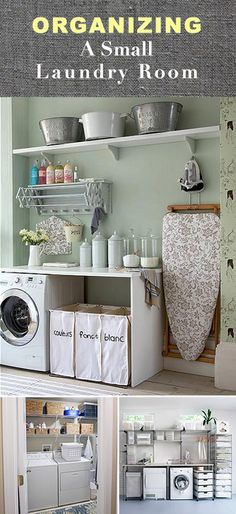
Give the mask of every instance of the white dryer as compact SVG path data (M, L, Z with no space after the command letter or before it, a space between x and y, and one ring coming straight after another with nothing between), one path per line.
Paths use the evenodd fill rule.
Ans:
M150 499L155 500L166 499L167 486L167 482L166 477L167 473L166 468L162 467L148 467L143 469L143 499L146 500Z
M183 467L181 468L175 467L170 468L170 499L173 500L179 499L182 500L186 499L187 500L193 499L193 468L189 467Z
M22 274L3 272L0 275L0 364L22 368L43 371L49 371L49 310L61 306L83 301L83 278L71 276L51 276L29 273Z
M36 452L36 453L27 453L27 475L28 497L28 510L29 512L56 507L58 506L58 486L57 465L53 458L51 453Z
M61 456L60 452L55 452L54 458L58 465L58 490L59 506L68 505L74 503L90 500L90 472L91 464L89 460L82 457L80 461L65 461Z

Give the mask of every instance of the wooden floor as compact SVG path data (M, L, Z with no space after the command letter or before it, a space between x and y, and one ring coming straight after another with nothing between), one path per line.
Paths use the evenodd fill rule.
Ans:
M79 385L94 389L95 385L101 394L103 390L123 395L194 395L198 396L205 395L236 395L236 391L221 390L214 388L214 380L213 378L164 370L153 376L153 377L134 388L129 387L127 388L116 387L71 379L57 377L53 377L47 374L38 372L34 372L20 369L10 368L2 366L1 369L1 373L9 373L20 376L32 377L32 379L43 379L56 386L56 384L75 385L77 390Z

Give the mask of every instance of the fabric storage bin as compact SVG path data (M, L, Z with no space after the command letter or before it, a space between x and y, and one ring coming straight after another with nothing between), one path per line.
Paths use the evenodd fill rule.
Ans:
M75 315L75 344L76 348L75 355L75 375L77 379L96 381L101 381L102 376L101 371L101 360L102 362L101 353L101 325L100 310L99 306L86 306L80 305Z
M41 400L36 400L26 399L26 414L27 416L34 415L42 415L43 413L43 403L45 403Z
M100 306L80 304L75 313L75 372L76 378L85 380L100 381L107 383L119 385L128 385L130 378L130 310L122 307L104 306Z
M102 307L101 322L101 341L102 363L102 382L124 386L129 384L130 378L130 310L126 308L106 307Z
M66 306L50 311L50 372L57 375L72 377L75 377L74 362L74 313L77 309L77 304Z

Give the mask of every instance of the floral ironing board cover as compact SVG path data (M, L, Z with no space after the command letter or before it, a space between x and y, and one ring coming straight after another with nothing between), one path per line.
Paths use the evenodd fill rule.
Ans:
M163 223L163 279L166 308L172 335L183 359L188 360L196 360L203 351L210 332L218 295L220 279L220 219L215 213L169 213L164 216Z

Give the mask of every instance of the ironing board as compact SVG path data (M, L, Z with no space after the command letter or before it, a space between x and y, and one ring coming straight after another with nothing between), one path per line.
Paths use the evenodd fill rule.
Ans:
M216 213L205 212L177 213L173 212L165 215L163 221L163 280L166 309L173 338L183 359L192 361L198 359L205 347L206 341L209 335L216 306L219 291L220 275L220 220Z

